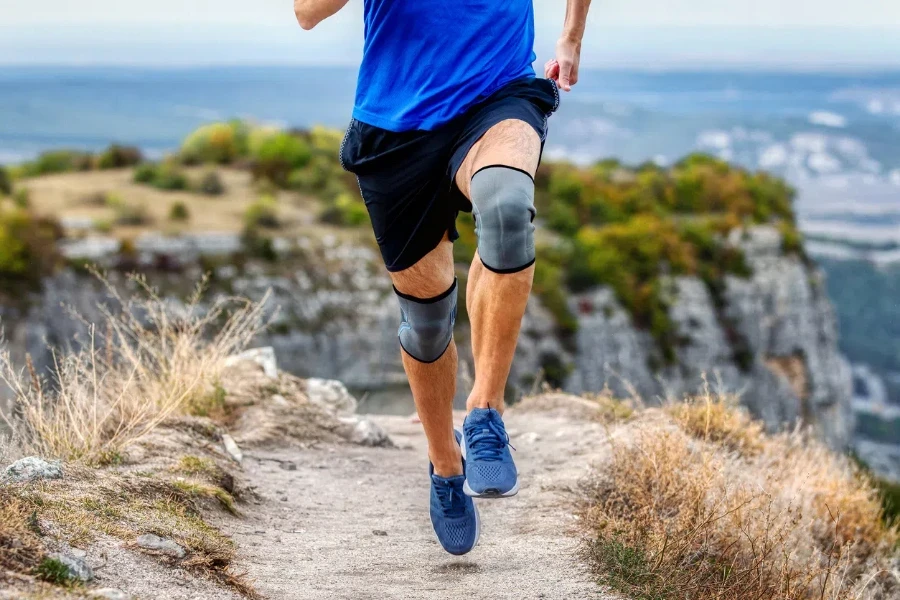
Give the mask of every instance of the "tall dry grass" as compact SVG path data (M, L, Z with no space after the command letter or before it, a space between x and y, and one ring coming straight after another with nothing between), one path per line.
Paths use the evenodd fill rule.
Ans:
M75 350L65 354L54 352L54 368L47 378L36 372L29 360L25 368L14 365L8 351L0 352L0 379L13 391L13 416L5 416L23 451L48 457L95 462L110 460L172 415L187 412L212 392L224 371L226 358L244 349L264 327L263 302L221 297L205 307L200 305L205 282L200 284L185 305L175 306L163 298L140 277L132 277L136 292L125 298L112 285L106 284L114 307L100 306L101 321L86 323L86 339L76 341Z
M708 396L695 402L648 410L617 432L610 461L599 469L589 488L584 517L590 532L588 553L602 582L634 598L645 600L872 600L900 598L900 536L896 527L885 524L877 491L848 458L837 455L801 431L771 437L732 403Z

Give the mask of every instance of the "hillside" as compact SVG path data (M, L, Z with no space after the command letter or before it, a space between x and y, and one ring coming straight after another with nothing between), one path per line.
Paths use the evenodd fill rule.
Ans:
M446 556L432 539L427 516L427 486L422 429L410 416L366 418L354 413L357 404L339 382L297 378L279 371L272 349L245 349L266 323L261 305L225 298L206 311L172 305L135 282L136 294L126 296L97 323L95 343L64 355L55 376L57 385L0 355L0 376L14 392L13 435L0 446L0 598L165 598L189 600L256 598L311 600L319 598L445 598L450 591L494 589L492 597L525 600L550 598L743 600L748 597L793 600L881 600L900 590L896 529L868 475L803 432L771 436L730 398L708 395L654 409L603 394L581 397L549 392L524 399L506 414L524 484L516 499L481 503L485 534L479 548L463 558Z

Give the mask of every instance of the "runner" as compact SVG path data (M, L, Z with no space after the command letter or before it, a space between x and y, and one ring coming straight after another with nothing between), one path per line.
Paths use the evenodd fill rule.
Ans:
M534 179L547 133L547 119L559 106L559 90L569 91L577 81L580 51L590 0L567 0L564 31L556 46L556 58L545 64L545 80L534 77L534 13L532 0L364 0L365 44L352 119L341 146L340 159L343 167L357 176L383 258L401 307L400 341L402 358L428 442L431 465L431 519L438 539L445 551L461 556L477 544L480 530L478 514L472 498L504 498L517 494L519 483L502 417L504 392L534 274ZM475 366L475 379L462 432L453 431L452 401L456 393L457 352L452 336L457 310L457 288L451 244L458 236L454 223L459 211L474 212L479 249L468 274L466 296ZM295 13L302 28L310 29L345 6L348 0L295 0Z

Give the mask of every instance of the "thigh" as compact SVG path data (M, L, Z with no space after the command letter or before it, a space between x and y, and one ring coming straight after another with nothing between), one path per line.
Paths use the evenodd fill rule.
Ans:
M437 246L412 266L403 270L390 273L394 285L399 292L420 299L428 299L437 297L447 291L453 284L455 276L453 253L453 245L446 233Z
M534 176L540 161L542 146L542 141L532 125L517 119L507 119L493 126L471 147L456 174L456 185L466 197L470 198L469 188L472 177L481 168L492 165L502 165L517 168Z

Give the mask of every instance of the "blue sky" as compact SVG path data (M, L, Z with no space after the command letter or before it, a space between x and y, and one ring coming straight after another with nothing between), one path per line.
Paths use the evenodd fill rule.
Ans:
M315 64L355 64L360 55L362 0L352 0L343 12L312 32L304 32L294 23L291 0L157 0L151 3L128 0L4 0L0 28L0 64L129 64L174 65L262 63ZM811 68L900 67L900 2L889 0L594 0L584 51L585 65L656 68L736 66L766 68ZM562 22L565 0L535 0L539 60L548 58Z

